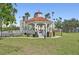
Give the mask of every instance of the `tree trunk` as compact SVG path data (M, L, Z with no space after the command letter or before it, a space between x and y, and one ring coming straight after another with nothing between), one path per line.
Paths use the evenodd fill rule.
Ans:
M2 38L1 39L2 35L2 18L1 21L0 27L1 29L0 30L1 32L0 41Z
M60 29L61 35L62 37L62 29Z
M53 29L53 38L55 35L55 31Z

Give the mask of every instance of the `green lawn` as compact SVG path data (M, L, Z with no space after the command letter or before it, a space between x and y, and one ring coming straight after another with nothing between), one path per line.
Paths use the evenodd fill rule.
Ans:
M53 39L49 38L51 39L44 39L34 38L36 39L28 38L2 38L2 40L0 40L0 54L12 55L11 54L13 55L16 54L20 54L25 55L23 54L37 55L45 55L52 54L50 55L54 54L55 55L66 54L70 55L68 54L79 54L79 33L64 33L62 37L55 39L57 38Z

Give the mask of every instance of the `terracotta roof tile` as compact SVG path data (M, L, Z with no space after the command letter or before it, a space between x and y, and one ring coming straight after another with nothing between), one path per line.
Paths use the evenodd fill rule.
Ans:
M49 20L42 17L35 17L37 18L32 18L26 21L26 22L30 22L39 21L49 21Z

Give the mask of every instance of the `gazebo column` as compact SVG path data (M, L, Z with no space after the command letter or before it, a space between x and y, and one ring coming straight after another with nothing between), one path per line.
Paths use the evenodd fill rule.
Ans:
M46 36L47 38L47 23L45 23L45 24Z
M53 36L52 29L53 27L51 23L50 26L50 36L52 37Z
M52 26L53 24L52 28L55 29L55 25L53 21Z
M44 24L42 27L43 31L44 29Z
M36 27L37 25L36 22L34 28L35 26L35 33L36 31Z
M55 36L55 26L54 21L52 25L54 26L52 26L53 28L53 36Z

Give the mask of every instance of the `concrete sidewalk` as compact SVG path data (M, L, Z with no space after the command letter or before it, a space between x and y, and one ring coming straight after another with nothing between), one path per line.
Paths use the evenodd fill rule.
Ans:
M42 38L36 37L1 37L4 38L22 38L33 39L42 39L43 37ZM46 37L46 39L53 38L60 38L62 36L57 36L53 37Z

